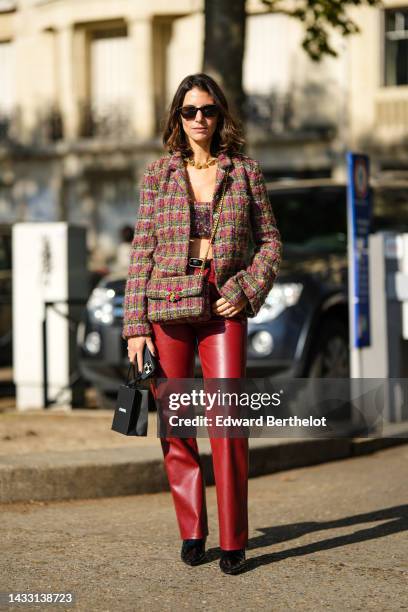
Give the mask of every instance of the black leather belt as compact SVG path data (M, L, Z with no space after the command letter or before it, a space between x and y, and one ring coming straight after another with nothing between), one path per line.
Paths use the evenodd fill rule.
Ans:
M189 266L198 268L202 266L203 260L204 259L190 257L188 261L188 264ZM205 263L204 268L209 268L211 265L211 260L207 259Z

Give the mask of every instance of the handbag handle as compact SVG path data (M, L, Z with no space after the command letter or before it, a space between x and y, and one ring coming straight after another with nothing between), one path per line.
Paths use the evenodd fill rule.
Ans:
M126 382L126 386L131 386L140 381L141 375L142 374L138 372L136 375L135 365L132 361L130 363L127 374ZM129 377L130 369L133 368L133 374L134 378L130 381L129 382Z
M217 217L215 223L213 220L213 226L212 231L207 250L200 269L200 274L204 273L203 272L204 268L210 248L210 247L213 242L217 228L223 204L226 189L228 178L229 168L225 175L224 183L222 195L217 211Z

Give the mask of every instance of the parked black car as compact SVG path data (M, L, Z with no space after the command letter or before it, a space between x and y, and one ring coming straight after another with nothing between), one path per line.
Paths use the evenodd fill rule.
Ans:
M283 259L279 275L264 305L256 317L248 319L248 347L247 376L278 375L282 377L347 377L349 373L349 360L346 187L331 180L317 179L311 180L268 183L268 190L283 241ZM126 344L121 337L125 274L107 275L94 290L88 302L84 318L78 330L78 341L80 353L80 367L83 375L103 394L115 394L127 371L128 363ZM384 201L384 192L380 191L373 196L379 203L372 230L392 228L393 220ZM407 201L407 189L390 199L394 204ZM197 358L195 374L200 375L200 366Z

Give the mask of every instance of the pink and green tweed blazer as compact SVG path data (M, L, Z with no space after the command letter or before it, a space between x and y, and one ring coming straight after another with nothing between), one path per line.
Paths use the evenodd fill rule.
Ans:
M249 300L244 312L248 317L255 317L272 287L279 270L282 248L280 235L266 190L265 181L258 162L241 153L231 154L219 153L212 209L221 198L224 177L229 169L223 206L213 245L213 254L217 289L223 298L235 306L244 295ZM151 276L161 278L187 274L190 231L190 194L187 174L180 151L164 156L148 165L144 173L141 185L139 213L136 222L126 285L124 303L123 338L142 335L151 335L152 328L147 316L146 286Z

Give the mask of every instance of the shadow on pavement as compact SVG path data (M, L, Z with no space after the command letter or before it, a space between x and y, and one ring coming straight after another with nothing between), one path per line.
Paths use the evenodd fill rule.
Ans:
M319 522L305 522L257 529L263 534L249 540L248 550L274 545L297 538L309 533L325 530L356 525L368 522L389 520L388 522L349 534L338 536L317 542L278 552L265 554L249 559L242 573L253 570L260 566L284 560L288 558L302 556L324 550L332 549L356 543L388 536L389 535L408 530L408 505L401 505L371 512L329 521ZM212 561L220 557L220 548L213 548L208 551L208 560Z

